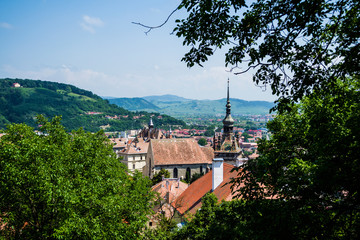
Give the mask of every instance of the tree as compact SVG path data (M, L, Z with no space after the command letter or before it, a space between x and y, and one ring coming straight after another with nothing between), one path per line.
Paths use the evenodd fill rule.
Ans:
M190 68L196 64L200 65L219 48L225 47L228 49L225 55L225 65L231 67L233 72L237 75L252 69L256 70L253 80L258 85L264 87L271 87L273 94L280 96L278 101L282 103L301 100L302 96L311 93L313 89L326 88L332 83L340 80L345 81L347 77L359 75L360 71L360 16L360 6L357 0L312 1L304 0L258 0L253 2L248 6L245 1L211 0L183 0L177 9L184 9L189 13L186 19L176 20L177 25L174 31L177 36L184 39L183 44L191 47L182 59ZM248 63L245 69L239 69L244 63Z
M207 140L205 138L201 138L198 140L198 144L202 146L206 146L207 144Z
M137 238L145 225L150 209L149 202L153 199L149 189L149 181L137 173L131 176L126 172L126 168L116 159L110 143L102 131L94 134L79 129L68 134L61 125L59 117L53 118L50 122L39 116L40 132L36 132L30 127L24 124L13 124L8 126L6 133L0 140L0 219L5 224L0 233L8 238L37 239L43 238L60 239L70 239L83 238L88 239L111 238Z
M154 174L153 178L152 179L152 185L154 185L162 181L163 178L170 178L170 174L168 170L164 169L161 169L158 173Z
M215 211L217 204L217 197L211 193L207 193L201 200L203 204L201 210L196 213L194 217L186 227L175 233L174 239L208 239L207 236L208 231L212 224L216 219Z
M359 90L360 84L358 79L349 79L345 82L339 81L326 90L316 90L299 104L292 107L291 111L280 114L273 121L268 124L268 128L273 134L271 140L260 140L258 151L260 155L257 159L249 160L244 169L245 174L234 180L235 185L246 182L245 186L239 190L239 196L249 199L264 199L270 196L275 196L285 202L290 208L314 219L302 227L314 238L332 238L357 239L360 235L360 200L359 195L360 167L359 163L360 149L359 115L360 111L360 94ZM259 187L260 182L263 186Z
M191 184L192 183L203 176L204 176L204 172L200 172L202 173L195 173L192 175L189 183Z
M243 132L241 136L244 137L244 142L247 142L249 137L250 139L251 137L247 132Z
M214 136L216 127L213 125L208 126L206 129L206 133L205 131L204 136L209 137L210 137Z
M260 157L253 160L249 160L239 177L233 181L235 189L241 198L218 204L215 196L207 195L202 200L203 206L188 223L184 228L173 234L172 239L358 239L360 235L360 203L358 194L359 190L360 170L359 162L360 138L359 126L360 102L359 82L350 80L345 83L340 81L328 91L316 91L304 99L298 106L293 106L292 111L280 114L268 126L273 133L272 140L262 140L259 145ZM242 187L237 191L240 182Z

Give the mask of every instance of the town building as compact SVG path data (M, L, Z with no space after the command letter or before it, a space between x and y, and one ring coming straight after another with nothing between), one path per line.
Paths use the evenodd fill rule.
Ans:
M117 156L118 158L119 156L118 154L126 148L128 141L128 139L126 138L111 138L109 139L110 141L113 145L113 150Z
M147 153L146 162L144 169L143 174L151 178L162 169L168 170L171 178L185 178L189 179L194 173L205 173L209 171L211 167L213 157L214 157L213 149L208 147L200 147L196 141L192 139L152 139L150 142L149 148Z
M120 162L124 163L130 171L134 172L136 170L142 172L146 164L146 158L150 141L152 139L160 139L165 138L165 136L160 129L155 128L151 117L148 126L143 128L134 139L130 140L127 144L125 148L117 152Z

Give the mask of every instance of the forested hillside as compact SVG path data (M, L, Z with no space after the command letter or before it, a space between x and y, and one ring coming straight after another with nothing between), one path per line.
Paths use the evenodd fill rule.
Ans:
M82 126L85 130L92 131L96 131L100 130L100 126L107 126L106 131L119 131L129 129L140 128L149 121L150 115L154 115L153 120L157 126L168 125L184 125L182 121L164 115L160 117L158 113L151 114L146 112L131 112L115 105L111 104L107 101L89 91L84 90L71 85L46 81L22 79L0 79L0 128L4 128L8 123L25 123L31 126L36 126L36 115L41 114L47 117L62 116L62 124L69 130L76 129ZM17 82L21 87L12 86Z
M110 98L107 100L111 103L131 111L140 111L138 110L145 111L151 111L151 112L160 110L158 109L160 108L150 102L142 98L113 98L115 99Z

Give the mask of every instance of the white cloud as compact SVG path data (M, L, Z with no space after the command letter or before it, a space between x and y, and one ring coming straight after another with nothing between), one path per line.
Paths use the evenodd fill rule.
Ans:
M194 71L193 69L185 69L178 71L172 68L167 68L159 66L159 70L155 71L152 65L150 68L150 72L145 70L134 72L125 72L112 75L91 69L79 69L75 67L66 65L56 67L46 67L29 71L20 70L10 66L4 66L0 67L0 77L20 78L51 81L70 84L83 89L91 91L96 94L101 96L124 97L141 97L151 95L173 94L192 99L217 99L226 98L226 90L227 78L230 78L230 97L248 100L263 100L270 101L275 99L269 90L264 92L259 88L254 86L252 79L252 74L248 73L236 76L226 71L225 67L214 67L206 69L200 68Z
M100 27L101 27L105 24L104 23L100 18L92 17L85 15L83 16L83 20L80 24L80 25L83 29L83 30L87 31L91 33L96 33L95 28Z
M11 24L4 22L0 22L0 28L2 28L11 29L13 26Z

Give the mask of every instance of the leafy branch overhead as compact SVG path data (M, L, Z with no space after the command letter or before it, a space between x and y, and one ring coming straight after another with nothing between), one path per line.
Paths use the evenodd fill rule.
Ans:
M232 67L235 74L239 74L255 68L254 82L261 86L271 86L273 94L297 101L304 95L308 94L313 88L325 87L324 82L333 82L337 79L343 80L347 77L359 74L360 65L359 48L360 23L359 18L359 4L357 0L315 1L300 0L294 1L260 0L254 2L248 7L244 1L183 0L179 8L185 8L189 14L186 19L177 20L178 25L174 30L177 36L184 38L183 44L191 46L190 51L182 58L190 67L196 64L200 64L213 54L216 48L229 47L225 57L225 65ZM244 64L248 65L244 69L240 69Z
M183 39L183 45L190 46L189 50L182 59L190 68L196 64L201 66L219 48L226 48L225 65L231 67L233 73L238 75L253 69L255 73L253 79L257 85L265 88L270 86L273 94L279 96L279 102L288 102L300 100L302 96L307 95L315 88L327 87L326 82L333 82L337 79L343 80L347 77L359 75L360 63L359 50L360 20L359 4L357 0L312 1L304 0L287 0L283 1L273 0L258 0L249 4L244 1L224 0L215 1L211 0L183 0L178 7L178 10L185 10L189 13L186 18L176 20L177 25L174 30L175 35ZM156 28L142 25L150 30Z

